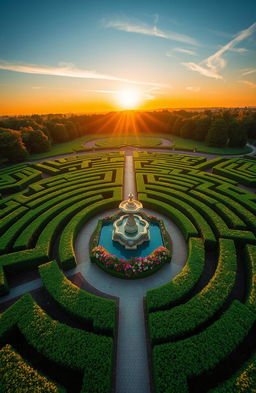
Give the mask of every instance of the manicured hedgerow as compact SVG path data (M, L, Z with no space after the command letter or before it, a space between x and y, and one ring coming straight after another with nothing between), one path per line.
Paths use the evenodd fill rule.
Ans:
M116 305L114 300L110 299L104 299L82 290L66 278L59 268L57 263L53 261L39 267L40 274L44 285L49 293L58 304L69 314L86 323L89 321L93 323L94 331L98 333L114 335L116 322Z
M187 270L188 262L181 273L168 283L160 287L148 291L146 299L149 337L153 353L153 382L155 386L155 393L179 393L195 391L195 385L199 386L201 374L205 382L209 371L210 380L215 379L217 385L222 359L227 363L235 356L234 351L240 343L239 351L247 351L247 341L241 343L247 336L255 322L256 298L255 285L256 237L256 195L236 186L238 177L227 178L224 173L202 172L217 165L224 166L229 162L224 158L195 163L187 162L171 154L164 159L163 154L155 153L137 152L134 154L138 197L145 206L161 212L170 218L179 228L187 241L201 242L203 251L205 246L208 254L220 241L220 252L218 264L212 277L211 273L214 267L208 269L211 259L204 266L204 255L197 275L191 277L191 270ZM252 169L252 163L247 163L239 172L240 180L246 171L255 177L255 173ZM236 296L245 304L238 301L231 302ZM192 236L191 223L196 231ZM236 258L236 248L238 252L238 269ZM226 393L234 393L228 384L229 389ZM173 284L178 284L181 276L181 287ZM231 363L231 372L235 366ZM206 387L202 385L202 390L205 391ZM243 391L233 390L237 393ZM190 267L193 271L194 264ZM240 253L244 248L244 254Z
M110 153L75 157L68 157L45 163L50 167L57 170L55 176L48 177L39 181L25 191L13 197L9 197L0 202L0 207L6 214L1 214L0 235L0 290L0 294L6 293L8 289L6 279L4 274L33 269L42 263L50 261L53 257L58 257L55 252L56 239L61 236L59 261L63 263L63 267L67 269L76 266L76 261L74 256L73 243L80 227L94 214L106 209L118 206L122 197L124 155L119 152Z
M112 389L113 338L112 338L77 329L63 324L51 319L33 300L30 294L26 294L4 312L0 317L0 344L8 343L9 336L13 331L15 327L18 328L28 344L32 346L36 351L46 358L48 362L52 362L53 368L55 363L63 368L64 373L66 368L82 372L84 375L81 393L109 393Z
M247 266L248 275L247 280L248 289L246 301L246 305L252 309L252 311L256 312L256 246L252 245L247 245L244 251L244 255Z
M48 262L49 260L48 256L44 252L40 247L36 249L25 250L18 252L2 255L0 257L0 294L3 295L9 291L8 283L7 282L5 273L10 273L14 274L23 271L30 271L34 269L42 263Z
M224 157L217 157L219 158L212 159L202 163L198 164L195 168L201 171L202 169L203 171L213 167L218 164L226 161L228 159Z
M60 387L53 382L49 380L44 376L34 369L16 352L12 348L8 343L0 351L0 391L3 393L64 393L67 391L62 387Z
M198 294L194 296L187 302L169 310L161 311L150 313L148 319L149 333L151 342L156 343L167 340L170 341L189 333L191 334L193 330L211 318L223 305L230 295L235 283L237 266L236 259L236 249L233 241L228 239L219 239L219 256L218 265L214 275L207 285Z
M221 175L235 180L241 184L251 187L256 187L256 165L252 160L242 159L233 158L217 165L213 167L213 172Z
M15 193L25 189L28 185L41 179L41 172L38 170L23 164L13 165L13 166L0 169L0 192L4 194L7 193Z
M235 299L230 307L224 312L218 320L200 333L183 340L154 346L153 351L153 369L155 392L160 393L166 392L171 393L189 393L188 382L188 378L192 378L213 370L218 363L229 356L232 352L242 341L247 335L254 323L256 318L254 314L244 305Z
M256 354L252 354L254 355L241 367L242 368L230 378L226 381L214 389L210 389L209 393L252 393L256 391Z
M191 221L187 218L185 214L171 205L158 200L153 198L148 197L146 193L139 193L139 200L143 203L144 207L150 208L164 214L168 217L173 220L174 223L178 226L187 241L190 237L195 237L199 235L197 230Z
M204 265L204 259L205 255L203 241L199 238L190 238L188 245L188 252L189 252L186 264L181 273L168 283L153 289L147 291L146 302L148 312L164 309L171 307L174 303L183 298L193 287L198 281L202 273Z
M70 220L65 227L61 234L59 245L59 257L62 267L66 270L76 266L76 262L74 248L74 242L77 235L80 229L92 216L97 214L105 210L116 207L121 200L122 196L122 192L121 188L117 187L112 190L113 194L112 198L108 200L101 200L98 202L96 202L90 206L90 205L83 209L78 211Z

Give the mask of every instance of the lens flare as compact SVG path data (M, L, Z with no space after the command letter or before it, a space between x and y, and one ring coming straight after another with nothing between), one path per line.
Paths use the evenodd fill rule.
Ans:
M141 100L141 96L138 90L132 89L124 89L126 90L121 90L118 95L118 103L121 108L126 109L136 109L139 105Z

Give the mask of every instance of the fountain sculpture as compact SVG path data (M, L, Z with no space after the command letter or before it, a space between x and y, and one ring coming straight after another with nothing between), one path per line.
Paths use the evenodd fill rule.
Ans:
M128 250L135 250L140 245L144 242L150 240L149 224L147 220L143 219L141 215L138 214L143 207L142 203L134 199L134 196L131 192L128 196L129 199L121 202L119 206L120 209L124 214L116 220L113 224L114 228L112 234L112 240L119 242L123 246Z

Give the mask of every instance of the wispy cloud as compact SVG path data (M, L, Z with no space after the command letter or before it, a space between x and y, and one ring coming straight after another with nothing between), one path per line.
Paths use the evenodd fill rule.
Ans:
M117 20L119 19L111 20L103 19L102 22L103 26L107 28L112 28L118 30L127 32L141 34L149 36L157 37L169 40L176 41L192 45L199 45L197 41L193 38L187 35L182 34L174 32L164 31L160 29L156 26L156 23L152 26L150 26L141 22L135 22L127 20ZM155 22L159 22L156 18Z
M22 73L30 74L34 74L56 76L77 78L92 79L115 81L124 82L130 84L150 86L159 87L167 87L167 85L162 84L149 81L137 81L106 74L102 74L95 71L79 69L71 65L64 65L57 67L52 67L43 65L25 64L18 63L12 62L7 62L0 59L0 70L5 70Z
M237 53L244 53L248 52L248 49L241 47L239 48L230 48L229 51Z
M186 89L186 90L195 92L199 92L200 91L200 87L191 86L187 86Z
M256 22L246 29L238 33L234 38L212 55L205 59L201 63L197 64L191 62L185 63L181 63L185 66L193 71L199 72L201 74L208 77L218 79L223 79L223 76L219 73L224 68L226 64L226 60L221 56L226 52L232 50L235 45L245 39L251 36L256 30Z
M118 91L116 90L112 90L96 89L87 89L86 92L92 93L107 94L117 94Z
M239 82L247 85L252 88L256 88L256 83L251 81L244 80L240 80Z
M218 79L222 79L222 76L218 74L218 72L208 68L201 66L198 64L191 62L188 62L184 63L180 63L183 65L193 71L199 72L201 75L212 78Z
M248 75L256 72L256 68L253 68L245 70L244 71L242 74L243 75Z
M158 90L160 89L156 87L154 87L144 90L136 90L136 94L137 94L141 97L148 100L154 99L156 94L157 95L162 94L162 91ZM118 95L122 94L122 90L114 90L96 89L87 89L86 92L93 93L103 94ZM170 88L170 86L167 87Z
M195 51L183 48L177 47L178 48L174 48L165 54L168 56L172 56L173 52L177 52L186 54L194 56L196 55L196 52Z

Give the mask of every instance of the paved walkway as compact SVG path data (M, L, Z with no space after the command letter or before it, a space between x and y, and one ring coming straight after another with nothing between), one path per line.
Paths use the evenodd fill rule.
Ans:
M164 267L158 272L152 276L147 278L135 280L123 280L108 275L95 265L88 261L88 241L96 225L99 218L110 213L108 212L94 218L81 230L76 241L75 247L77 259L79 264L71 273L72 274L79 271L90 284L99 290L108 294L119 297L119 319L118 334L117 357L117 372L116 389L117 393L150 393L150 379L148 365L148 358L144 320L143 299L148 289L160 286L168 281L180 272L185 263L187 255L187 248L186 243L180 231L172 222L161 215L151 211L145 210L149 213L154 214L161 218L165 219L166 227L171 236L173 244L173 253L172 262ZM136 196L136 191L133 166L133 157L127 154L125 162L125 170L124 193L125 195L132 191Z

